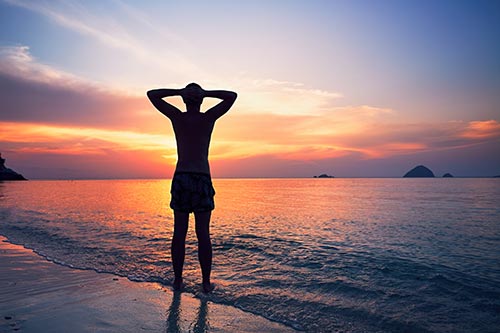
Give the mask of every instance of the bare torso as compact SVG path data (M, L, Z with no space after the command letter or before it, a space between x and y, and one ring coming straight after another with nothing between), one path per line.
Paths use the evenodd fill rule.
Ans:
M176 168L176 172L194 172L210 174L210 169L208 160L208 156L211 137L212 132L214 127L215 121L210 119L205 113L197 112L183 112L171 119L176 138L177 146L178 159Z

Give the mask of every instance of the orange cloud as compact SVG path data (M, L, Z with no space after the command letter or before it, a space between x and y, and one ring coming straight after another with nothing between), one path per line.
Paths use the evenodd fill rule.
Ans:
M462 148L495 139L500 137L500 133L497 129L498 123L489 121L483 122L445 122L432 124L426 123L407 124L394 122L390 110L351 106L344 109L338 108L331 112L332 116L278 115L242 115L234 114L221 122L214 136L212 156L216 158L246 158L252 156L273 154L282 159L307 160L318 160L355 154L366 159L378 159L392 156ZM474 127L474 137L462 135L469 132Z
M160 154L170 160L175 160L176 156L175 143L172 138L165 135L149 134L128 131L108 130L91 128L69 127L50 125L44 125L24 123L6 123L4 122L0 124L1 131L0 134L0 141L7 145L19 147L15 149L20 152L69 154L74 155L87 154L102 155L109 150L115 150L135 152L136 151L147 151Z
M496 137L500 137L500 123L495 120L488 120L484 121L473 121L469 123L462 134L462 137L466 138L475 139L482 139Z

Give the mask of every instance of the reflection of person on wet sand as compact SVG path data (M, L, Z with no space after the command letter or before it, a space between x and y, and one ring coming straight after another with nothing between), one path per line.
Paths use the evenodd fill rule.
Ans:
M173 295L172 302L169 309L168 313L167 322L167 333L176 333L181 332L180 319L180 303L181 297L180 293L174 293Z
M210 292L213 288L210 279L212 260L212 248L209 231L211 212L214 208L214 196L215 192L212 185L208 157L210 141L215 122L231 108L237 96L235 92L220 90L209 91L203 90L197 83L192 83L181 89L160 89L148 91L147 95L154 106L163 114L171 120L176 139L178 159L171 187L171 199L170 206L174 211L174 233L171 246L173 268L175 277L173 286L175 290L180 290L183 284L182 275L185 252L185 240L188 228L189 214L193 211L195 218L196 233L198 240L198 253L202 274L202 284L204 292ZM182 112L177 108L162 99L171 96L181 96L186 106L186 112ZM205 112L199 111L204 98L217 98L223 100Z
M166 333L176 333L186 331L186 327L182 327L182 323L186 323L186 318L181 318L182 311L181 310L181 294L176 292L173 295L172 302L168 311L168 315L166 324L167 326ZM210 331L210 328L208 318L208 306L207 301L202 299L199 306L197 314L196 321L189 325L189 331L195 333L204 333Z

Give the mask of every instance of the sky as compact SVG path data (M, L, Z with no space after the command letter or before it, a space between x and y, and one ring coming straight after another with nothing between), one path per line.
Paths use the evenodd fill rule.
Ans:
M440 176L445 173L466 177L500 175L500 2L491 0L327 1L312 0L200 1L126 1L119 0L81 1L32 1L0 0L0 150L9 167L33 179L170 178L175 168L176 159L175 140L170 121L154 109L145 95L147 90L159 88L181 88L191 82L198 82L205 90L222 89L236 91L239 97L230 112L218 120L212 137L210 164L213 177L310 177L324 173L340 177L400 177L414 166L423 164ZM204 99L203 110L217 104L216 99ZM172 96L167 100L183 109L182 99Z

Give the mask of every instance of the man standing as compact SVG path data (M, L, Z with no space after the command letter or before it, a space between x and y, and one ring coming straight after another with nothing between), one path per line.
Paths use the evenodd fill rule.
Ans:
M182 275L185 253L185 240L188 228L189 214L193 211L195 218L195 225L198 242L198 255L202 273L202 284L203 290L206 294L214 289L210 281L212 261L212 248L209 230L211 212L214 208L214 198L215 192L212 184L208 158L210 141L215 122L231 108L237 96L235 92L219 90L205 91L197 83L191 83L182 89L160 89L148 91L147 95L154 106L163 114L171 120L176 139L178 160L171 187L171 199L170 206L174 212L174 231L171 248L172 260L175 278L173 284L174 290L180 290L183 285ZM181 111L171 104L163 100L163 98L177 95L181 96L186 106L186 112ZM223 100L205 112L199 111L204 98L217 98Z

